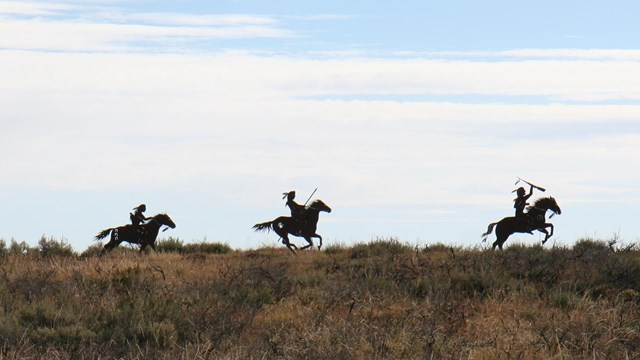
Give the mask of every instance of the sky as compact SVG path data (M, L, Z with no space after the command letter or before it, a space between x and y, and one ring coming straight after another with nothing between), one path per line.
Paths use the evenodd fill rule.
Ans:
M391 237L418 246L439 243L463 246L481 246L480 237L490 223L512 215L515 183L519 176L548 189L532 197L554 196L564 212L551 220L555 226L554 243L567 246L584 237L637 242L640 238L640 63L640 3L629 1L397 1L328 0L323 2L280 0L160 1L96 0L0 1L0 239L22 241L35 245L42 236L65 240L80 252L95 243L93 238L100 230L129 223L129 212L140 203L147 204L147 216L167 211L178 227L161 234L187 242L222 242L240 250L278 245L276 234L253 233L251 226L289 213L280 194L294 189L301 204L312 194L332 207L332 213L321 213L318 229L326 244L348 245ZM508 243L538 243L543 235L513 234Z

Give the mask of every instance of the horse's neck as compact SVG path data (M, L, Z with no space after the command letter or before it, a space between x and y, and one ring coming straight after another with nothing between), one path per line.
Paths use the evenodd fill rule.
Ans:
M530 208L527 213L531 216L545 215L548 209L543 208L534 206Z
M310 208L308 209L307 210L307 218L311 221L317 221L319 218L319 211L315 209L311 208Z
M149 231L153 231L158 232L161 226L161 224L157 221L155 219L151 219L150 221L145 224Z

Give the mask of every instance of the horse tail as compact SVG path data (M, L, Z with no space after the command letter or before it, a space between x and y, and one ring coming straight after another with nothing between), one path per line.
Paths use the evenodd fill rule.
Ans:
M254 225L252 228L253 230L258 232L260 231L264 231L268 232L273 229L274 229L274 223L273 221L269 221L269 222L262 223Z
M497 221L496 223L493 223L489 224L487 231L487 232L482 234L482 242L485 242L487 239L488 235L489 235L493 232L493 228L497 225Z
M110 234L110 232L115 228L109 228L102 231L96 235L94 240L98 241L102 239L103 239Z

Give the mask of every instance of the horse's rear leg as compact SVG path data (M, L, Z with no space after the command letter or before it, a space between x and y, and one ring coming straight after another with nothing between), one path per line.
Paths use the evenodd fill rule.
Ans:
M497 240L493 242L492 246L492 250L495 250L498 246L500 250L504 249L502 247L503 243L501 243Z
M296 250L297 248L298 247L294 244L290 243L290 241L287 235L285 234L282 238L283 244L285 244L289 250L295 254L296 254L295 248Z
M287 246L287 248L293 252L295 255L296 253L295 249L297 249L298 248L294 244L290 243L290 242L287 231L285 231L282 227L278 226L274 226L273 229L276 234L279 235L282 240L282 243Z
M117 232L114 231L112 231L110 238L110 241L106 244L104 246L101 252L101 256L117 247L121 242L118 238ZM114 233L114 232L115 232L115 236Z
M500 231L500 228L496 228L496 240L493 242L492 247L493 251L498 246L499 250L503 250L503 245L506 241L508 238L510 234L505 234L504 232Z
M120 243L121 242L117 241L112 240L105 244L102 250L101 254L104 254L112 250L117 247Z

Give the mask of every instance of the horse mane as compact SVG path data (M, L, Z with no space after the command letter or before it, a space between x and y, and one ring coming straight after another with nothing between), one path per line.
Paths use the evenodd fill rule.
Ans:
M529 206L529 209L534 208L541 208L541 209L545 208L549 208L553 207L551 206L556 204L555 198L551 197L543 197L535 200L533 205Z
M533 202L533 206L536 206L541 207L547 205L555 204L556 203L556 199L555 199L551 196L546 196L548 197L544 197L537 199Z
M317 199L313 201L308 205L305 207L308 209L315 209L317 210L316 206L319 205L323 207L328 206L322 201L323 200Z

